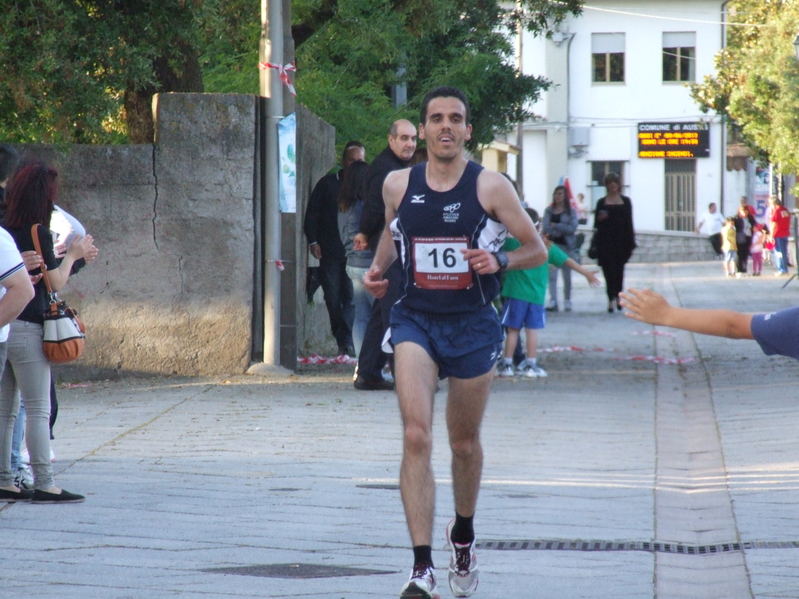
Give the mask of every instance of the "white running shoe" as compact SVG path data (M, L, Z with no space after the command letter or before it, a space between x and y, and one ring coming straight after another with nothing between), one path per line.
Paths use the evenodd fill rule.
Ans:
M542 368L538 366L533 366L526 362L522 367L522 375L531 378L543 378L548 376L546 371Z
M567 312L571 312L572 310L572 305L571 300L567 299L564 303L564 310Z
M457 544L451 540L451 533L455 523L455 518L448 525L446 531L446 540L451 553L451 558L448 571L448 581L452 594L456 597L470 597L477 588L479 580L479 574L474 546L475 542L465 545Z
M504 363L497 366L497 376L502 377L514 377L514 372L512 364L510 365Z
M440 595L436 591L436 578L434 568L428 564L414 566L408 582L401 588L400 599L440 599Z
M33 479L30 467L26 464L22 464L22 466L14 471L14 485L20 489L31 490L33 489Z

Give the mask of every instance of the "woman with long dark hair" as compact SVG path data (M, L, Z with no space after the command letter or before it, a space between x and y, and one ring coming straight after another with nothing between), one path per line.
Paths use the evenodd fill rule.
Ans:
M362 280L373 259L373 253L370 249L358 250L354 249L354 237L359 233L361 216L363 211L365 187L369 165L363 161L356 161L345 167L338 199L339 204L338 221L339 230L346 257L346 272L352 282L353 291L354 316L352 329L353 343L356 355L360 354L366 327L375 298L365 290Z
M631 203L630 198L621 194L621 184L619 174L609 173L605 176L606 196L598 200L595 212L595 240L598 254L597 261L602 269L605 280L608 300L608 312L612 313L615 309L622 311L618 296L623 289L624 268L636 246Z
M575 235L578 225L578 215L576 210L572 209L568 196L568 189L562 185L558 185L554 190L551 204L545 209L543 218L542 231L548 238L571 258L577 260ZM571 311L571 269L565 265L551 269L549 275L549 281L550 303L545 307L547 311L558 311L558 293L557 288L558 272L562 273L563 283L564 305L565 312Z
M11 325L5 369L0 380L0 481L14 478L9 469L12 422L18 410L20 394L24 401L27 413L25 438L34 480L33 503L72 503L84 501L84 497L55 487L50 459L50 364L43 352L43 316L50 303L44 281L40 280L34 286L35 296ZM70 243L60 265L55 257L52 233L48 228L57 192L57 171L39 160L32 160L21 165L6 196L6 211L1 224L12 236L20 252L35 251L31 226L38 224L38 238L43 257L38 260L39 268L29 271L35 276L45 267L53 290L58 291L66 284L74 262L96 252L89 234Z

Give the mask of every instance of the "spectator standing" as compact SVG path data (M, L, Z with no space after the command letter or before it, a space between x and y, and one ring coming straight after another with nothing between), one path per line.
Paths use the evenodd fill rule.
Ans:
M514 354L518 345L521 329L525 329L526 358L518 362L518 371L521 375L532 378L547 377L547 373L537 362L538 330L545 328L546 318L543 303L545 299L548 280L550 281L550 265L560 268L565 267L575 270L584 276L592 287L601 284L592 272L587 271L558 246L545 239L548 250L548 262L530 269L508 271L503 276L501 295L505 300L502 311L501 322L507 331L502 364L498 366L497 375L501 377L514 376ZM507 253L520 248L520 242L510 235L506 239L502 250ZM536 226L538 225L538 215L534 209L526 208L526 212Z
M373 253L370 249L358 250L354 248L354 238L359 231L364 202L363 200L366 178L369 167L365 162L359 161L351 164L345 169L339 199L338 225L347 260L346 271L353 285L354 320L352 330L355 354L360 355L365 330L375 298L365 290L362 280L372 262Z
M545 209L543 218L542 233L565 254L572 259L576 259L576 240L575 235L578 224L578 213L570 204L568 197L568 191L565 186L559 185L554 190L551 204ZM549 283L550 301L546 308L547 311L558 312L558 293L557 289L558 271L563 276L564 310L568 312L572 311L571 296L571 268L565 265L565 261L549 271Z
M696 228L696 233L708 236L709 242L718 258L723 258L721 230L725 222L723 215L718 210L716 204L711 202L707 210L700 215Z
M737 214L734 218L736 233L737 255L737 272L736 277L745 276L747 272L752 237L756 220L753 214L748 207L742 204L739 208Z
M730 277L734 276L736 272L737 252L737 248L735 222L731 216L726 219L721 231L722 239L722 250L724 254L723 260L724 262L724 269L726 276Z
M390 172L406 168L414 156L417 136L416 127L409 121L403 119L393 122L388 135L388 146L378 155L370 166L367 176L365 203L360 225L360 233L355 237L354 244L355 249L371 249L374 253L385 226L385 206L383 198L383 183ZM353 385L360 390L393 390L393 383L383 379L382 370L388 359L382 348L383 338L390 325L390 312L399 295L401 271L398 263L394 263L386 269L382 276L389 282L387 292L374 303L364 335L363 346L358 358L357 375Z
M774 203L775 207L771 219L772 235L775 245L775 252L777 272L777 276L788 273L788 242L790 234L791 215L780 200L775 198Z
M588 221L589 207L585 204L583 192L576 195L576 199L572 205L577 208L578 218L578 225L586 225Z
M754 228L750 250L750 255L752 259L752 276L760 276L762 271L765 234L763 224L757 223Z
M353 301L353 286L346 272L346 257L339 233L338 224L338 199L343 171L352 162L365 160L365 150L361 142L351 141L346 144L342 157L342 168L338 172L325 175L315 186L310 197L304 220L304 230L309 246L310 253L320 261L319 273L332 333L337 342L339 354L355 355L352 336L352 325L354 316Z
M11 324L7 356L0 384L0 446L2 450L0 469L0 486L14 479L10 471L10 452L13 421L19 405L17 391L26 403L27 417L25 437L34 478L33 503L71 503L84 501L83 496L70 493L55 486L50 455L49 417L50 413L50 364L42 350L43 316L48 304L47 290L42 280L36 283L34 297ZM38 238L43 252L38 264L46 267L52 288L57 291L65 285L75 261L96 253L90 235L72 241L60 265L55 257L52 234L47 230L55 203L57 171L40 161L31 161L21 166L6 197L6 213L3 219L3 227L10 233L21 253L35 250L32 234L32 225L39 225Z
M595 213L595 241L598 253L597 261L603 271L608 299L608 312L612 313L615 308L621 311L621 306L618 301L618 294L622 291L625 266L636 247L632 213L632 206L630 198L621 194L621 184L619 174L609 173L605 176L606 196L597 201Z

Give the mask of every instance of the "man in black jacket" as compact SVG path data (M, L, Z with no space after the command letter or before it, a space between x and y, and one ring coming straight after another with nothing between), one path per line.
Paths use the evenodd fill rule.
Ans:
M320 261L320 280L329 317L332 333L337 342L339 355L345 354L354 356L352 329L354 314L352 283L346 272L346 256L340 237L338 226L338 196L342 183L341 179L344 168L353 162L365 160L365 148L360 142L352 141L346 144L342 157L342 168L338 172L325 175L315 186L310 197L304 220L304 230L309 246L310 253Z
M400 119L392 124L388 137L388 146L378 155L370 166L367 176L367 186L366 199L360 225L360 232L354 239L355 249L369 249L375 251L385 225L385 205L383 201L383 183L390 172L408 167L415 150L417 134L416 128L409 120ZM383 380L382 369L386 362L386 357L381 348L383 336L388 328L391 307L398 298L401 275L399 263L395 262L385 273L384 277L390 281L388 291L384 296L374 303L364 335L363 345L358 359L357 376L354 383L355 389L366 390L393 390L393 383Z

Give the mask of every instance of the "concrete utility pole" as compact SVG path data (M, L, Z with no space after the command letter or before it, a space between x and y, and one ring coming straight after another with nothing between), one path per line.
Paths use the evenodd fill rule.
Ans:
M280 366L280 315L281 275L277 265L281 252L281 220L279 204L279 172L278 123L283 117L283 92L280 71L276 68L261 68L260 73L260 96L267 98L264 132L266 149L262 157L265 193L264 208L265 227L264 234L264 334L263 360L265 365ZM261 0L261 16L262 30L258 56L262 64L283 65L283 33L282 0Z

